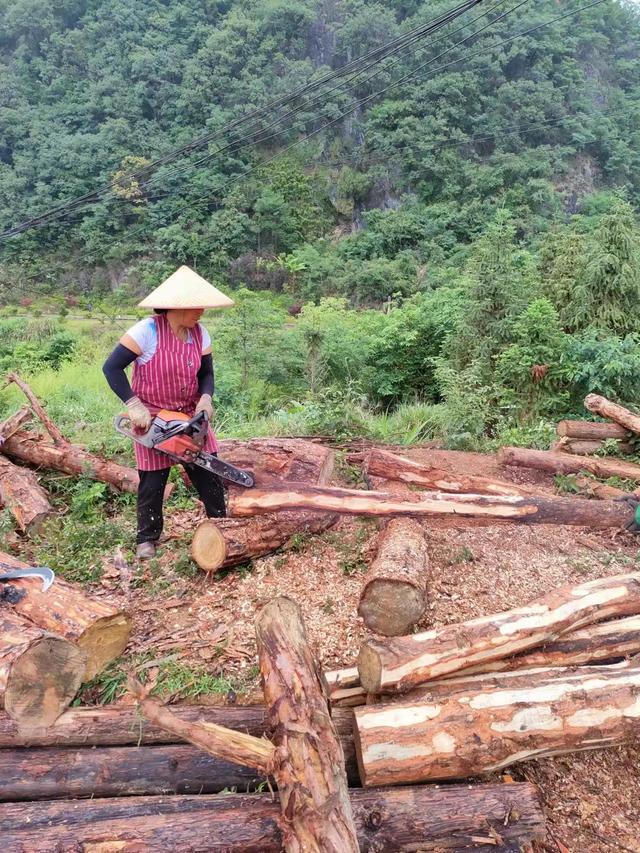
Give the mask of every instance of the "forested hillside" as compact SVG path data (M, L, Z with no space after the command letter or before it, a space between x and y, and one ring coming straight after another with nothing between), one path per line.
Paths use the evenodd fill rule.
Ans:
M182 261L236 293L242 310L219 321L220 360L230 362L220 390L262 416L323 393L328 410L351 403L359 410L386 411L406 402L422 404L420 428L466 442L576 410L584 392L595 389L631 403L640 394L640 263L637 209L640 198L640 15L636 5L619 0L559 3L554 0L481 2L441 29L289 101L285 96L453 9L451 2L331 0L196 0L190 3L149 0L0 0L0 228L9 233L0 243L0 293L5 304L42 299L123 306ZM162 165L155 161L205 135L205 143ZM293 330L282 321L303 308ZM12 364L14 347L7 343L2 357ZM60 212L41 222L38 216L60 206ZM278 97L282 105L259 110ZM30 219L35 228L15 228Z

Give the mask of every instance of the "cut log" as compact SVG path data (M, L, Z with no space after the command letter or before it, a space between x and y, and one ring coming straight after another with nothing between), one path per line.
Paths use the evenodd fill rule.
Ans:
M0 448L4 440L12 435L32 418L32 412L26 405L19 410L0 424Z
M485 477L447 472L438 468L416 462L411 459L374 447L366 455L363 467L365 474L393 481L399 481L412 485L417 485L433 491L474 494L505 495L523 495L530 494L530 490L513 484Z
M640 480L640 465L609 457L595 458L576 456L570 454L513 447L502 447L498 454L498 460L501 465L528 467L556 474L570 474L586 471L598 477L605 478L617 476L625 479Z
M4 804L0 808L0 830L5 848L13 853L70 853L79 849L92 852L117 850L123 853L150 853L154 851L223 851L227 853L280 853L283 846L278 805L270 795L233 794L225 796L137 797L75 801ZM485 850L513 852L545 837L545 821L534 786L527 783L460 785L349 792L357 829L360 850L395 853L400 850L419 850L423 853Z
M51 725L69 705L81 684L86 660L85 654L74 645L59 637L54 636L31 625L4 605L0 611L0 701L9 717L21 728L28 728Z
M558 422L556 430L558 436L573 439L596 440L603 441L609 439L616 439L624 441L628 440L629 434L627 430L616 423L566 420L562 420Z
M266 704L269 708L277 750L274 770L283 814L287 820L284 836L284 849L289 853L320 851L324 853L347 853L359 850L348 794L343 751L329 711L315 663L310 651L298 607L291 599L279 597L267 604L259 613L256 622L256 642Z
M575 482L581 493L591 497L603 500L614 500L623 497L627 494L624 490L614 487L585 476L576 476Z
M57 445L45 442L39 434L17 431L2 444L1 452L13 459L40 468L50 469L73 475L84 476L107 483L122 491L136 493L138 486L138 475L136 470L97 457L75 445L65 444Z
M40 485L36 476L32 471L15 465L0 455L0 504L10 511L15 518L18 528L24 532L37 532L45 520L52 514L53 510L46 493Z
M610 618L640 614L640 572L589 581L578 586L565 585L523 607L410 636L369 640L361 647L358 663L361 684L367 693L405 692L418 685L477 664L507 657L515 653L536 647L568 631Z
M379 534L376 556L368 572L360 597L358 611L365 624L371 631L388 636L405 635L421 619L426 609L429 563L427 545L422 527L417 520L409 518L397 518L391 520Z
M86 655L86 666L82 680L89 680L104 669L107 663L122 654L127 644L131 628L131 619L127 614L109 605L89 598L73 586L57 578L48 590L42 592L40 579L33 577L12 580L16 588L25 591L26 595L13 605L14 611L40 628L52 632L77 645ZM0 562L19 568L25 568L26 564L5 553L0 551Z
M572 498L464 495L423 492L415 494L414 500L397 499L394 495L382 492L310 486L302 483L276 485L270 489L233 490L229 497L230 514L237 517L249 517L274 511L294 509L308 509L369 516L391 516L395 515L422 516L454 515L458 517L482 517L496 520L588 526L595 529L623 528L633 521L634 510L628 505L612 502L608 504ZM541 451L524 451L529 454Z
M244 441L238 440L221 440L219 455L237 467L252 472L257 484L288 480L322 484L328 482L332 475L335 462L335 452L330 448L301 439L283 439L267 438Z
M355 707L365 703L367 694L361 684L357 666L330 671L324 671L322 677L325 693L333 709L344 707Z
M594 455L602 450L604 442L599 440L583 439L569 439L563 438L553 444L549 449L553 452L562 452L579 456ZM633 453L633 446L628 442L616 441L617 449L620 453L629 454Z
M528 685L462 691L430 701L406 702L389 706L363 706L355 710L355 737L362 785L387 785L461 778L500 770L514 763L530 759L622 744L640 737L640 664L613 667L584 667L561 679L543 670L530 674Z
M23 392L29 401L33 410L51 438L56 445L67 445L67 441L57 426L48 415L38 398L27 383L15 372L9 372L6 377L7 381L6 384L15 383Z
M633 413L624 407L611 401L604 397L596 394L590 394L585 397L584 403L585 407L591 412L613 421L625 429L636 434L640 434L640 416Z
M266 702L272 707L272 719L279 724L276 736L283 753L281 770L277 776L283 813L291 817L292 842L284 845L287 849L304 851L313 849L332 851L358 849L346 788L347 782L343 769L343 753L306 640L299 612L295 604L287 599L279 598L267 605L259 615L256 627L258 652ZM301 798L297 792L298 788L305 792Z
M246 519L231 519L205 520L197 527L193 537L191 549L192 558L200 568L207 572L212 572L237 565L272 552L284 546L295 535L317 534L329 528L338 521L340 515L333 513L322 513L299 511L293 511Z
M263 774L233 762L211 756L195 746L170 744L161 746L141 746L68 749L60 748L5 749L0 751L0 800L8 802L86 797L110 797L143 795L216 793L227 789L252 790L264 782Z

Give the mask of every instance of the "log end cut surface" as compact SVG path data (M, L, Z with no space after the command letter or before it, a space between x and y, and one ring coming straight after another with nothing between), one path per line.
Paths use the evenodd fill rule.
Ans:
M5 711L23 728L51 726L73 699L81 684L85 662L85 657L82 651L61 638L46 636L32 644L13 665L7 681L4 697Z
M360 678L360 683L366 693L376 695L380 693L382 670L382 665L378 652L367 643L362 645L358 656L357 667Z
M216 524L210 520L206 520L199 525L194 534L191 548L192 558L201 569L206 572L213 572L222 566L227 555L227 550L225 538Z
M121 655L124 651L128 641L132 625L131 619L125 612L117 612L112 615L102 617L89 626L78 639L77 643L87 656L86 668L84 674L84 680L90 680L103 671L107 664Z
M425 596L414 584L406 581L383 578L377 578L368 583L362 595L357 611L371 631L388 636L395 636L409 633L411 629L421 618L425 610Z

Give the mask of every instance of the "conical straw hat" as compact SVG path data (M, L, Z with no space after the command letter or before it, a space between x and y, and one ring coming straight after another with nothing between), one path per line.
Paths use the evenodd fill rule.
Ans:
M139 303L139 307L170 309L209 308L219 308L233 306L234 302L228 297L187 266L183 265Z

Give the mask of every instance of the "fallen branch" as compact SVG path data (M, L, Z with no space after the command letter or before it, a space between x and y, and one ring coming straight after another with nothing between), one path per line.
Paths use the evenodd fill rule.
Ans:
M411 636L369 640L361 647L358 663L361 684L367 693L405 692L418 685L476 665L507 657L524 650L534 648L567 632L605 619L640 614L640 572L591 581L577 586L564 586L520 608L489 616L485 616Z
M66 445L68 442L52 419L48 415L37 397L28 384L15 372L9 372L6 377L7 381L5 386L12 383L16 384L23 392L29 401L33 410L51 438L56 445Z

